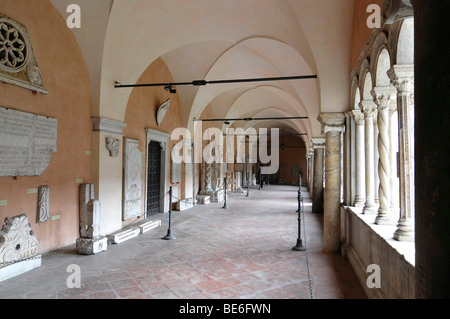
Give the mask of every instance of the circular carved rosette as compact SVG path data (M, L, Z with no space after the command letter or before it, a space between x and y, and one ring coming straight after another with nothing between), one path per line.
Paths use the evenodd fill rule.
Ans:
M27 66L29 58L27 41L19 27L4 19L0 19L0 69L10 73L17 73L23 70Z

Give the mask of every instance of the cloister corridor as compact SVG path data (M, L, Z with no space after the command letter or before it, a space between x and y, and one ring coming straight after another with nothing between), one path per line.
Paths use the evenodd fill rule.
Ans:
M302 215L302 238L306 251L292 251L298 237L297 186L270 185L261 190L252 187L248 198L245 193L230 193L227 202L229 209L223 209L223 203L212 203L208 205L198 205L191 209L180 212L174 210L171 229L176 238L172 241L162 240L168 230L168 214L160 214L153 217L162 221L162 226L120 244L108 245L107 250L97 255L89 256L78 255L74 245L42 255L42 266L13 279L0 283L0 298L19 299L170 299L366 299L364 293L349 263L342 256L323 253L323 214L312 214L312 205L306 188L302 188L304 211ZM68 288L67 281L71 273L67 271L69 265L79 265L81 273L81 288Z

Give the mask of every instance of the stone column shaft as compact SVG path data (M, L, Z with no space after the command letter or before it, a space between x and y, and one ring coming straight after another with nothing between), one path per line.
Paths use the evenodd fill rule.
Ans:
M314 154L313 185L313 207L312 209L313 213L323 213L323 191L324 173L324 169L323 165L324 161L324 157L325 139L321 138L313 139Z
M355 110L352 112L356 123L355 128L356 133L355 142L355 147L356 151L355 162L356 160L355 167L356 172L355 181L355 201L354 203L355 207L364 207L366 199L365 196L365 131L364 122L365 124L364 113L360 110Z
M414 65L396 65L388 71L391 82L396 88L398 92L397 98L397 102L399 126L399 145L400 189L400 217L394 237L397 241L414 241L414 225L413 221L414 209L414 146L412 143L414 140L414 116L413 89Z
M391 149L389 131L389 110L397 92L394 87L377 87L371 92L378 107L378 125L379 131L378 144L379 162L378 160L379 189L379 202L380 204L377 217L375 221L376 224L390 224L391 202L391 164L390 153Z
M376 104L372 101L364 100L359 104L364 113L365 117L365 160L366 192L366 200L363 212L365 214L375 214L377 209L375 203L375 184L374 161L374 139L373 120L376 110Z
M319 117L322 127L322 132L326 135L325 175L324 206L324 251L327 253L340 253L340 219L341 187L341 135L345 130L345 113L322 113Z
M396 103L390 106L392 107L389 110L389 126L390 148L390 162L391 172L390 176L391 198L391 213L396 216L399 216L399 183L397 163L398 143L398 124L397 107Z
M350 206L352 205L351 190L351 132L351 112L345 112L345 122L346 130L344 136L344 158L343 162L344 166L344 180L343 182L344 186L344 201L345 205Z

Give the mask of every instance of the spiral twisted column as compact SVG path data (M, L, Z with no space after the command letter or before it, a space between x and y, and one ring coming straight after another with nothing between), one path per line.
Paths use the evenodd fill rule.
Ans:
M392 86L386 87L375 87L371 93L378 108L378 128L379 132L378 141L378 152L379 156L378 165L379 187L379 208L375 223L379 225L391 223L391 170L390 151L391 151L389 130L390 122L389 110L390 110L392 104L395 104L396 89Z

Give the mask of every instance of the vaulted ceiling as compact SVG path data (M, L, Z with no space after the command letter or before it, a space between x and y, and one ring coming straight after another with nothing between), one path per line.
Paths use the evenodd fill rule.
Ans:
M123 121L127 103L132 89L114 89L114 80L124 84L134 84L153 61L161 57L168 66L176 82L253 78L278 77L316 74L318 79L197 86L178 86L183 126L192 128L193 118L200 118L204 109L209 105L214 115L220 118L307 116L309 120L250 122L254 127L277 127L300 133L308 133L304 138L307 145L312 137L322 136L317 116L322 112L342 112L348 109L350 86L349 76L352 38L353 0L118 0L76 0L82 11L82 28L73 30L85 58L90 75L95 115ZM65 20L68 15L66 8L74 0L51 0Z

